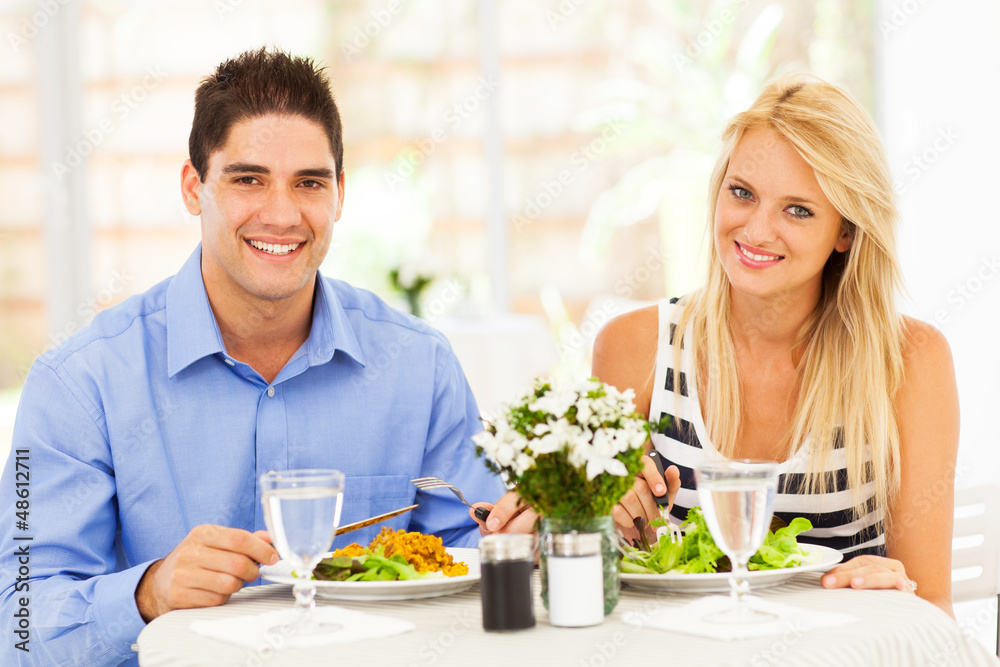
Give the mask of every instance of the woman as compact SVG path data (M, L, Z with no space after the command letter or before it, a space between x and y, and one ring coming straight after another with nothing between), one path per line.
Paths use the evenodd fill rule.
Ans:
M896 211L890 174L876 128L864 110L839 88L814 80L788 76L768 86L749 110L730 120L710 186L711 259L707 284L698 292L624 315L607 324L594 345L593 374L621 389L634 388L638 408L654 420L669 414L673 422L649 442L672 464L665 485L650 462L615 511L616 523L627 533L635 518L659 516L652 496L669 492L677 522L697 500L691 468L714 453L733 458L763 458L781 462L782 477L774 508L781 517L806 516L817 526L802 541L828 545L842 551L845 561L821 578L826 588L894 588L919 594L951 614L950 569L954 473L958 436L958 400L951 355L944 337L930 325L898 314L895 301L901 282L895 247Z

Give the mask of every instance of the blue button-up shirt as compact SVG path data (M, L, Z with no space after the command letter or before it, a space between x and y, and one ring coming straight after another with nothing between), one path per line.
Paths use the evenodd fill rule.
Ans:
M346 473L342 524L418 502L419 508L386 524L441 536L447 546L475 546L479 532L464 507L449 492L417 493L409 478L435 475L459 485L471 501L495 501L505 489L476 457L470 437L480 429L476 403L447 339L421 321L393 310L373 294L318 276L310 336L270 384L251 367L227 356L200 274L200 247L175 277L100 314L87 329L35 362L24 387L14 430L12 452L0 482L3 511L0 521L0 613L4 627L27 630L23 636L6 632L0 647L1 664L110 665L136 659L130 647L144 626L133 599L137 583L151 562L167 555L194 526L207 523L252 530L265 529L257 479L268 470L333 467ZM381 525L339 537L334 545L370 541ZM27 621L18 626L20 609L27 609ZM14 646L25 637L27 653Z

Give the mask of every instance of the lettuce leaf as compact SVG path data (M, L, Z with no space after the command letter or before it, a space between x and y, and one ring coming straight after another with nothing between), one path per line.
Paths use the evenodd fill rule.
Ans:
M731 565L728 558L714 542L700 508L696 506L690 509L681 528L684 535L680 543L673 543L665 536L650 550L626 548L622 558L621 571L628 573L710 573L731 571ZM748 567L752 570L777 569L801 565L806 553L798 544L796 535L813 528L806 518L797 517L789 525L768 532L760 549L750 560Z
M419 573L403 556L396 554L388 558L384 556L383 551L380 549L374 553L356 557L341 556L324 559L316 567L313 574L313 579L332 581L380 581L425 579L442 576L440 572Z

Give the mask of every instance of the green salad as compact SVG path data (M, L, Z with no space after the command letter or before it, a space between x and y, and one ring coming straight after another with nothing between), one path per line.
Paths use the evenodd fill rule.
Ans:
M441 572L433 572L421 573L401 555L397 553L386 558L380 548L377 552L354 557L348 556L335 556L324 559L316 567L313 574L314 579L329 581L381 581L425 579L443 576Z
M650 548L624 547L621 571L627 573L658 574L669 573L711 573L732 571L729 559L715 543L707 526L700 507L691 507L681 528L683 539L677 543L672 543L666 535ZM749 562L749 570L777 569L800 566L807 554L797 542L797 535L812 528L811 521L797 516L788 526L778 519L774 522L761 547ZM662 518L650 525L663 524Z

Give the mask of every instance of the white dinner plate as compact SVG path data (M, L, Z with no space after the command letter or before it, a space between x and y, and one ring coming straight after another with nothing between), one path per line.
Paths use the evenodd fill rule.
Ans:
M317 595L324 598L344 600L400 600L436 597L460 592L469 588L480 579L479 555L478 548L456 548L446 547L446 551L456 560L469 564L469 574L457 576L445 576L426 579L386 581L359 581L345 582L316 580ZM260 574L263 579L277 583L294 584L296 580L292 575L293 565L287 561L282 560L272 566L260 566Z
M635 588L648 589L666 589L687 592L725 592L729 590L729 573L677 573L655 574L627 573L622 572L620 576L622 581ZM803 572L826 572L842 560L843 556L839 551L826 547L802 543L801 545L808 554L803 565L790 568L750 571L748 579L752 590L778 585Z

